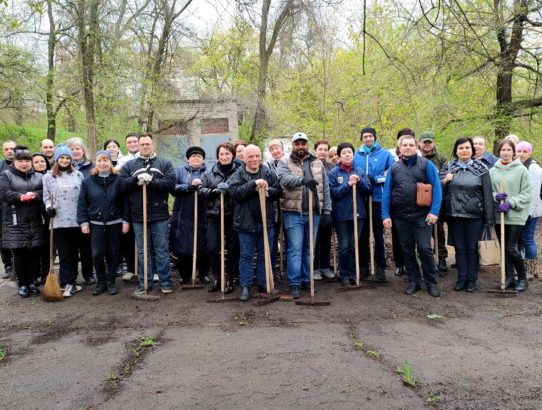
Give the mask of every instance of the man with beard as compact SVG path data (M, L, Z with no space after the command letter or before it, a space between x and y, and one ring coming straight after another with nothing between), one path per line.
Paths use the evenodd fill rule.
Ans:
M309 195L313 196L313 234L312 243L314 244L320 223L324 226L329 226L331 222L331 201L328 181L326 172L323 162L308 152L308 137L300 131L292 136L292 154L278 164L278 172L280 183L283 189L283 199L281 206L287 239L287 271L291 294L295 298L300 298L300 289L310 291L310 247L311 239L309 235Z

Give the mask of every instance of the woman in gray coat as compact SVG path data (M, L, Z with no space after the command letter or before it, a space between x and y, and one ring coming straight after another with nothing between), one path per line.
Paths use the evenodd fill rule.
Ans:
M37 254L39 249L44 243L44 232L42 226L42 174L34 172L32 165L32 158L27 148L19 145L15 147L15 156L13 164L0 174L0 200L2 204L2 248L12 249L14 257L14 263L18 284L18 293L22 298L26 298L33 294L37 295L41 292L38 287L34 287L33 282L39 270Z

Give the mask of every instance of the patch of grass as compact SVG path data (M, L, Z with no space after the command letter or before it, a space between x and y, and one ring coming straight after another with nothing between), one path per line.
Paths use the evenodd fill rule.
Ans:
M107 374L106 379L109 382L117 381L119 377L117 373L113 370L112 370Z
M443 402L443 398L441 395L437 394L432 394L428 396L425 401L428 405L437 405Z
M157 342L156 338L153 336L149 336L144 338L143 338L139 344L140 349L141 348L148 347L156 346L155 345Z
M417 387L417 383L413 376L413 370L410 364L406 361L404 361L401 366L395 369L395 372L402 375L402 379L404 383L412 387Z
M0 349L0 361L2 361L7 355L7 351L3 349Z
M432 320L444 320L444 317L440 315L433 313L432 314L428 314L427 317L428 318Z
M376 359L380 358L381 354L381 352L377 350L367 350L366 353L370 358Z
M353 339L352 342L352 346L354 350L364 351L364 343L357 339Z

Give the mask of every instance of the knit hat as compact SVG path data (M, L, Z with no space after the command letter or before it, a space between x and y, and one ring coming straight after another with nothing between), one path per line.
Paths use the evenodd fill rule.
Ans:
M57 162L58 158L62 156L68 156L72 162L72 160L73 160L71 148L70 150L66 145L62 144L58 144L55 151L54 156L54 162Z
M186 158L189 159L192 155L199 154L204 158L205 158L205 152L202 147L196 146L190 146L186 151Z
M435 136L435 135L433 132L429 131L425 131L421 133L420 140L422 142L426 141L430 141L434 142Z
M374 137L376 141L377 138L377 134L375 129L371 127L366 127L361 130L360 138L361 137L366 133L371 133Z
M302 132L296 132L292 137L292 143L297 141L299 140L303 140L307 142L308 142L308 138L306 134Z
M111 155L108 151L104 150L100 150L96 152L95 159L96 159L100 156L104 155L108 157L109 160L111 160Z

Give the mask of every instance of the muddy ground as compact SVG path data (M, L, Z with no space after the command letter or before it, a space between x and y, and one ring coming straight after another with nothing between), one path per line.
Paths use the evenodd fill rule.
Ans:
M328 307L306 307L287 302L277 302L264 306L236 301L219 304L206 303L210 296L206 290L176 291L153 303L134 300L129 296L135 286L124 284L118 296L93 296L89 287L62 303L47 304L36 298L22 300L17 295L14 281L0 281L0 348L6 355L0 362L0 397L2 405L9 409L121 409L226 408L267 409L295 408L366 409L409 409L433 406L444 409L542 409L542 280L532 282L527 292L514 298L498 298L483 291L497 287L497 269L483 269L480 278L480 291L475 294L453 291L455 271L440 280L443 295L435 300L424 290L410 297L403 294L405 282L388 271L391 284L359 291L339 292L337 283L318 284L317 299L332 302ZM404 369L411 370L413 386L409 386L395 370L406 362Z

